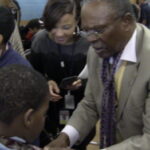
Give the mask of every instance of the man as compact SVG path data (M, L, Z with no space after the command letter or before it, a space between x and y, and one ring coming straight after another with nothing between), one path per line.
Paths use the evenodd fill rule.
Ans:
M68 124L56 140L49 144L49 147L64 146L72 145L77 141L82 141L96 123L98 119L101 119L100 148L107 150L150 150L150 100L149 95L150 87L150 68L149 70L150 62L150 31L142 25L138 24L133 16L131 6L129 0L88 0L83 3L81 14L82 26L83 31L81 32L88 40L91 44L91 47L89 51L87 62L89 73L87 85L84 98L80 103L68 123ZM117 77L117 72L119 73L119 69L121 71Z
M14 30L15 26L14 18L12 13L11 13L10 9L2 6L0 6L0 67L2 67L9 64L20 64L28 66L32 67L31 66L28 61L24 58L18 53L15 51L14 50L9 42L8 42Z

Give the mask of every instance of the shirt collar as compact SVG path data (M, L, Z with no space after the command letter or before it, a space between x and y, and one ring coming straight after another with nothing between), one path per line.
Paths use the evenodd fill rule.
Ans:
M9 137L14 140L22 143L26 143L27 142L23 139L19 137L15 136L13 137Z
M132 36L125 47L121 55L120 60L130 61L131 62L135 62L136 63L137 62L136 49L136 39L137 31L135 30Z

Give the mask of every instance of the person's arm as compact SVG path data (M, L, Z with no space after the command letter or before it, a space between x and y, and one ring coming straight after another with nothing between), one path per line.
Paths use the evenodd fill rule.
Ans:
M68 125L70 125L74 127L79 133L79 139L78 141L79 143L84 140L84 139L93 128L100 117L99 116L100 110L101 108L99 104L100 104L101 92L101 86L99 83L99 75L97 71L97 65L99 65L99 59L97 55L91 47L88 51L87 57L88 75L88 79L85 90L84 97L80 102L78 105L78 106L71 117L68 122ZM93 67L94 66L96 67Z
M60 133L58 137L54 140L44 147L44 149L49 150L51 150L51 148L57 148L58 147L65 148L69 147L70 142L69 139L68 135L64 133Z
M69 139L69 146L71 147L78 141L79 137L79 132L72 126L68 125L64 127L64 129L60 132L67 134Z
M50 149L52 147L70 147L74 145L78 139L79 138L79 134L78 132L74 127L67 125L61 132L59 136L49 144L45 146L45 148Z

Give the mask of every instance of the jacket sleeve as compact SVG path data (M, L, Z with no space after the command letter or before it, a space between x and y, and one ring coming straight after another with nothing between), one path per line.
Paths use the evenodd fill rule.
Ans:
M74 127L78 130L80 137L79 141L82 141L95 125L99 118L99 113L97 109L97 105L95 97L96 97L96 95L93 91L93 78L91 78L91 77L92 72L88 77L88 81L86 87L83 100L79 103L77 108L74 112L68 124ZM92 65L91 59L91 55L93 57L89 50L88 55L88 61L87 59L88 67L90 66L88 65ZM92 58L92 60L96 60L94 59Z

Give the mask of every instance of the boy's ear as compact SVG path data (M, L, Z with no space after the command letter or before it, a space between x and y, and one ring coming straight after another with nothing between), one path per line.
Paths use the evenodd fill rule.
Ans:
M0 44L2 44L3 38L2 34L0 34Z
M33 117L34 109L31 109L31 108L27 110L24 115L24 123L25 127L30 128L30 127L32 124L34 120L34 115Z

